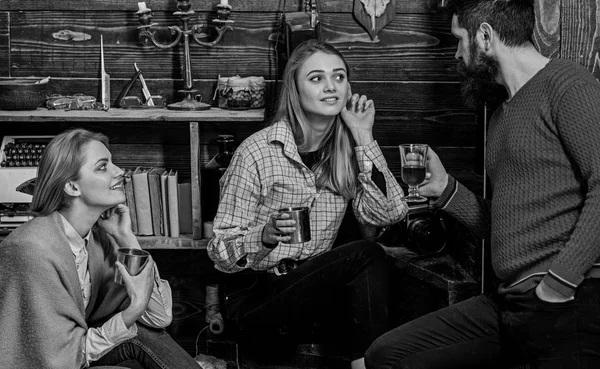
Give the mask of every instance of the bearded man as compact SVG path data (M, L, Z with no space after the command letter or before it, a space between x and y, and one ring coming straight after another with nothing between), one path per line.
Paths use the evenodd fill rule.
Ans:
M433 206L453 216L482 237L490 240L492 267L501 284L495 292L478 296L416 319L381 336L370 347L365 357L367 368L507 368L516 363L529 363L532 368L600 368L600 85L587 69L571 61L547 58L538 52L531 41L535 20L533 0L451 0L447 7L452 15L452 33L458 41L459 70L465 79L463 94L467 102L475 103L496 84L504 87L507 97L494 112L488 130L486 167L492 188L492 199L483 199L476 196L446 172L438 156L431 149L428 158L429 181L419 189L421 194L435 199Z
M461 56L457 65L457 71L462 78L461 93L466 106L472 108L477 108L485 104L488 106L496 107L500 102L506 98L506 91L504 87L498 83L499 64L497 60L484 53L476 42L470 42L468 50L468 60L466 63Z

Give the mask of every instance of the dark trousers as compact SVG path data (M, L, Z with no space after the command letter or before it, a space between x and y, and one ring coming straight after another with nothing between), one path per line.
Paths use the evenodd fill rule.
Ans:
M574 300L556 304L541 301L532 289L523 295L482 295L426 315L392 330L376 340L368 350L365 359L367 368L376 369L397 368L507 368L517 363L530 363L533 368L556 368L583 369L600 368L600 279L586 279L578 288Z
M94 367L115 366L127 368L140 369L197 369L199 365L181 346L177 344L165 330L149 328L138 323L138 332L137 336L117 346L90 366Z
M279 276L267 272L244 277L242 283L226 283L225 294L228 318L232 318L244 329L256 329L263 330L267 327L283 327L293 333L312 328L316 324L327 324L333 321L342 321L345 329L335 333L337 340L345 342L350 349L351 360L363 357L365 351L374 339L388 330L388 305L391 262L381 247L373 242L362 240L340 246L305 262L285 275Z

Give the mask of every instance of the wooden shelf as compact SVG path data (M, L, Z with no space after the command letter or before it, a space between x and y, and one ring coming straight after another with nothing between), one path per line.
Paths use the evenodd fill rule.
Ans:
M264 120L264 109L239 110L228 110L216 108L212 108L204 111L177 111L165 109L127 109L113 108L107 111L87 110L73 110L69 111L61 110L51 110L39 108L35 110L12 111L0 110L0 121L29 122L81 121L90 122L96 122L100 121L115 122L131 121L150 122L154 121L167 122L199 122L238 121L260 121Z
M204 122L262 122L265 118L265 109L237 110L229 110L217 108L212 108L202 111L179 111L164 109L129 109L113 108L107 111L87 110L50 110L42 108L34 110L12 111L0 110L0 122L8 122L29 123L33 122L44 123L61 122L94 123L98 122L102 123L129 122L139 124L143 126L153 122L176 122L189 124L191 178L192 222L193 234L188 237L173 238L161 237L140 237L140 242L144 248L164 249L201 249L206 247L207 240L202 239L201 191L200 164L199 160L200 152L200 125Z

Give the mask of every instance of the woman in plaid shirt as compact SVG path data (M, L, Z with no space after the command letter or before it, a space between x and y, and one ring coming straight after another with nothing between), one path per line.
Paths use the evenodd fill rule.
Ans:
M353 212L361 224L379 227L387 226L401 220L407 212L407 205L402 201L403 191L392 174L372 133L375 111L373 101L351 92L348 80L349 69L341 54L329 44L310 39L296 48L286 66L274 123L245 140L237 149L227 170L221 180L221 197L214 223L214 237L208 245L208 252L217 269L226 273L235 273L245 278L227 278L225 285L226 314L242 326L271 326L293 330L310 327L315 323L341 319L348 332L338 331L336 341L348 337L352 368L364 368L363 354L376 337L388 330L388 287L390 266L382 248L372 241L362 240L332 248L348 204L352 200ZM290 233L295 230L295 223L286 213L272 219L281 207L310 207L311 241L290 245ZM246 275L249 270L255 271L251 278Z

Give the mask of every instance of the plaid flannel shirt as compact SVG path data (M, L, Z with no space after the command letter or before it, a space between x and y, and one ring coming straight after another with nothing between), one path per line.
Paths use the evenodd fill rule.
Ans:
M327 251L331 248L347 208L348 200L326 188L317 189L315 174L303 164L291 131L286 122L278 122L273 125L253 134L237 148L229 166L220 181L220 202L213 226L214 236L208 244L208 253L218 270L231 273L247 269L272 271L282 259L304 260ZM406 215L408 209L406 203L402 201L403 191L390 171L378 145L375 141L369 145L355 147L359 170L358 179L359 185L353 203L353 210L360 223L382 227L398 222ZM265 247L262 242L263 229L272 215L282 208L305 206L310 208L311 241L300 244L279 243L274 249ZM387 192L386 197L371 179L373 164L384 175Z

